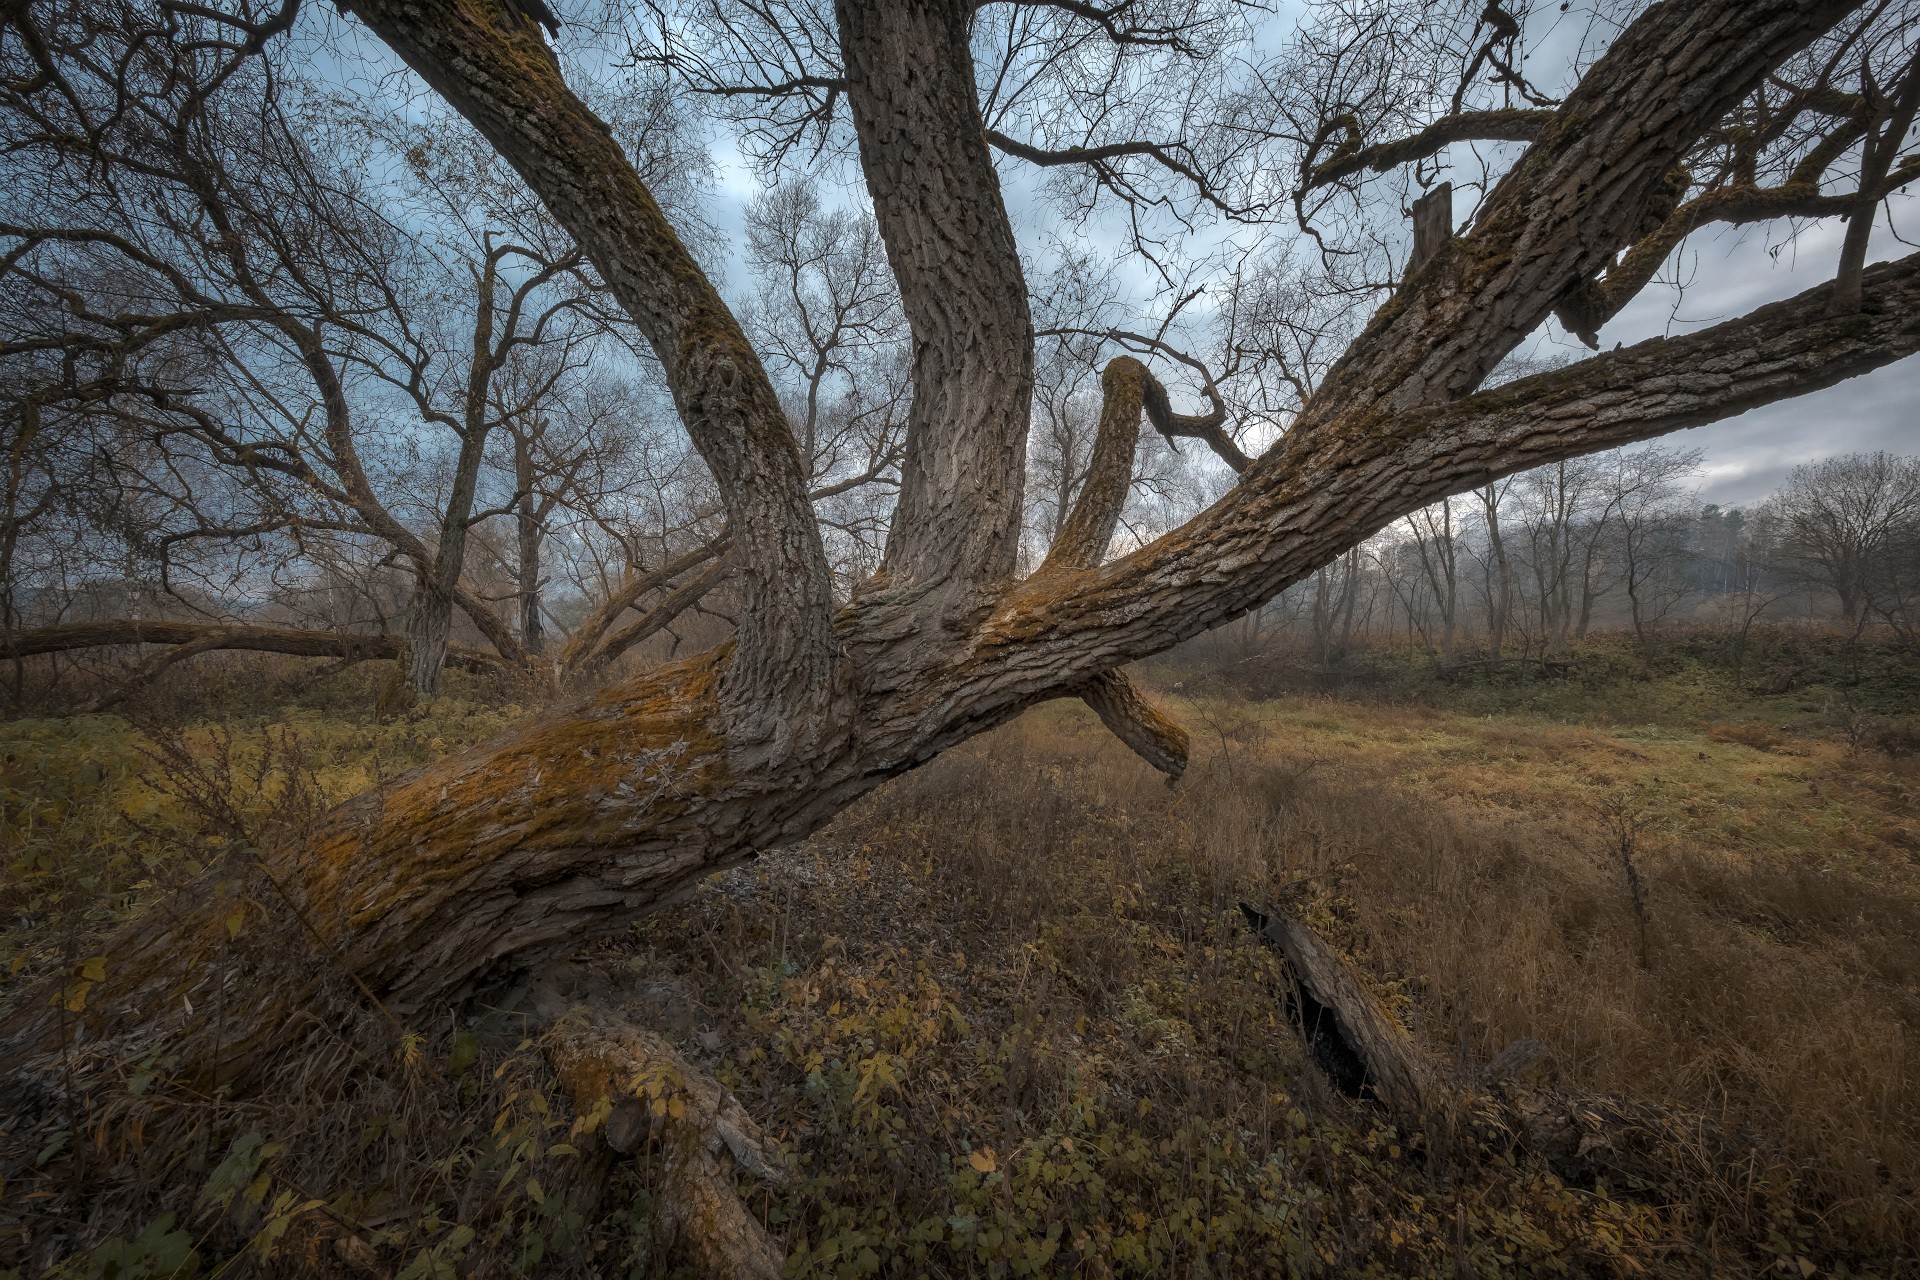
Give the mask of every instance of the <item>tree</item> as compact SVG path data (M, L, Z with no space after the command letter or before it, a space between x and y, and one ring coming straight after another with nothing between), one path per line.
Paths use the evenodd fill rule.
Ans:
M1620 582L1628 599L1631 623L1644 658L1652 658L1650 629L1662 621L1685 596L1688 588L1683 571L1689 548L1690 512L1681 484L1699 470L1700 452L1674 450L1655 445L1618 456L1606 478L1609 505L1613 510Z
M1646 342L1481 392L1494 366L1557 310L1592 330L1644 285L1676 234L1767 200L1784 212L1857 217L1866 199L1758 186L1837 138L1857 138L1863 109L1846 99L1862 27L1878 32L1891 9L1825 0L1688 0L1642 10L1555 103L1469 111L1486 59L1474 58L1459 90L1400 105L1427 122L1402 138L1320 94L1325 123L1282 171L1286 129L1249 125L1277 150L1247 172L1296 172L1307 196L1381 167L1429 161L1449 142L1488 137L1527 140L1464 230L1382 291L1385 300L1274 445L1208 511L1147 545L1102 563L1128 490L1141 420L1170 423L1165 389L1139 359L1110 361L1089 472L1059 537L1032 575L1017 576L1034 371L1032 305L991 148L1087 177L1095 197L1248 213L1223 186L1240 156L1222 148L1217 183L1199 146L1094 132L1005 147L987 129L963 0L839 0L829 30L797 30L779 48L818 54L793 83L762 83L769 119L831 126L843 107L914 345L899 495L881 568L840 604L787 408L747 337L612 134L574 91L528 7L483 0L349 0L347 8L480 132L544 203L649 345L724 507L739 615L732 640L711 652L629 679L344 806L259 865L261 902L281 902L318 957L262 958L247 979L262 997L216 1033L183 1015L228 981L217 941L232 907L210 887L130 927L82 1013L59 1017L35 1001L7 1026L9 1089L60 1092L67 1036L82 1027L92 1060L166 1036L184 1077L244 1090L298 1043L295 1006L335 972L397 1020L418 1019L615 928L715 869L800 838L874 786L1049 697L1081 696L1135 749L1177 774L1186 743L1118 668L1256 607L1411 511L1507 475L1712 420L1880 367L1920 349L1920 260L1866 268L1857 311L1831 315L1827 285L1682 338ZM1211 58L1220 29L1197 3L1040 6L1088 44L1175 61ZM1178 124L1152 103L1100 118L1100 129ZM778 21L785 8L741 6L739 22ZM33 27L57 71L60 35Z
M1511 479L1484 485L1474 491L1474 496L1479 504L1485 551L1481 558L1480 586L1487 621L1490 659L1497 666L1501 660L1503 644L1511 621L1514 597L1515 577L1508 554L1501 522L1501 506L1512 484Z
M1417 553L1421 570L1432 593L1442 632L1437 656L1444 667L1452 662L1456 627L1458 590L1457 557L1458 550L1451 498L1444 498L1441 502L1407 516L1406 524Z
M1879 453L1847 455L1797 467L1767 505L1766 515L1777 524L1783 567L1834 595L1842 621L1857 635L1874 613L1893 614L1907 595L1913 571L1910 556L1920 524L1920 460Z

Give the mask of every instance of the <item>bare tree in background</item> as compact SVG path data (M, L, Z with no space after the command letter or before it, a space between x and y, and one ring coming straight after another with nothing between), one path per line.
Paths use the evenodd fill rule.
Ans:
M1891 619L1910 596L1916 535L1920 533L1920 460L1881 453L1847 455L1796 468L1767 505L1766 514L1777 525L1778 556L1799 578L1833 593L1843 622L1856 635L1876 613Z
M1689 592L1684 573L1692 515L1691 494L1683 485L1700 470L1701 454L1696 450L1675 450L1656 445L1618 455L1605 481L1612 510L1621 586L1628 600L1630 620L1644 659L1652 660L1652 630L1672 613Z
M1407 516L1406 525L1417 554L1423 575L1431 592L1440 627L1438 658L1443 667L1452 664L1458 617L1458 542L1455 530L1453 505L1451 497Z

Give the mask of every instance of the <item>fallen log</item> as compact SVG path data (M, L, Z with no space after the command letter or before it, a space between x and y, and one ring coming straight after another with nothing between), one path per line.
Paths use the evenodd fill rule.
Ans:
M1397 1116L1416 1123L1430 1114L1436 1082L1430 1064L1423 1061L1410 1036L1395 1023L1342 959L1301 920L1284 911L1262 912L1243 903L1240 910L1259 936L1285 958L1294 982L1295 1022L1300 1025L1318 1064L1348 1096L1372 1095Z
M1301 1030L1315 1064L1348 1096L1376 1100L1406 1129L1419 1130L1442 1124L1482 1146L1508 1146L1533 1153L1566 1182L1590 1186L1606 1178L1629 1186L1654 1186L1737 1166L1768 1155L1756 1136L1682 1111L1620 1097L1532 1087L1522 1079L1529 1069L1552 1056L1544 1045L1528 1037L1517 1041L1480 1069L1456 1074L1422 1049L1369 992L1348 962L1299 918L1283 910L1262 911L1243 903L1239 909L1258 937L1284 957L1294 989L1287 1001L1289 1016Z

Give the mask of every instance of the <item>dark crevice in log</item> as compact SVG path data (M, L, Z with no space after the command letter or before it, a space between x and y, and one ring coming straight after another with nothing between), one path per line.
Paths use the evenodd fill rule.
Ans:
M1312 1054L1340 1090L1350 1096L1372 1095L1401 1121L1418 1125L1431 1111L1436 1085L1433 1073L1406 1032L1395 1024L1342 958L1299 919L1283 911L1265 912L1241 903L1241 911L1258 936L1285 958L1296 989L1295 1020L1307 1037Z

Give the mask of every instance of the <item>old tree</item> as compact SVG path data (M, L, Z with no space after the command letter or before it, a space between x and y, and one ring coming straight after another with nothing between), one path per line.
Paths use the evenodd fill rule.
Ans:
M1267 66L1236 94L1145 103L1130 63L1218 65L1244 12L1191 0L930 0L635 8L631 50L725 107L773 164L804 164L847 127L912 337L911 400L882 566L839 600L794 427L747 334L688 250L613 130L569 84L563 25L529 0L346 0L344 8L475 129L536 197L650 348L722 504L739 610L733 638L711 652L627 679L332 811L305 833L185 892L128 928L81 1000L27 1000L5 1030L8 1110L37 1095L57 1114L127 1061L163 1055L180 1087L246 1091L304 1052L323 1001L421 1027L479 996L498 995L721 867L798 841L880 783L1048 698L1082 697L1122 740L1171 777L1185 767L1186 737L1118 669L1254 608L1382 527L1439 499L1528 468L1709 422L1867 372L1920 350L1920 258L1867 266L1868 238L1881 205L1920 169L1905 150L1920 96L1908 5L1887 0L1684 0L1604 6L1562 87L1538 89L1519 70L1522 6L1459 5L1456 80L1385 104L1393 29L1419 16L1394 4L1337 6L1325 41ZM1124 354L1105 366L1097 436L1075 504L1037 568L1020 572L1037 330L998 165L1030 169L1127 210L1182 206L1232 223L1292 226L1336 262L1328 210L1389 174L1431 174L1445 148L1479 144L1498 159L1463 229L1424 199L1417 255L1339 295L1379 304L1258 455L1208 375L1209 413L1179 414L1148 364ZM1832 281L1690 334L1611 349L1559 370L1489 384L1496 366L1551 318L1591 343L1697 229L1829 216L1847 227ZM161 3L139 24L98 5L9 3L5 69L15 102L66 95L84 119L83 73L116 81L137 113L146 62L170 41L222 66L259 56L295 25L295 12ZM1131 481L1143 418L1167 437L1202 441L1238 473L1222 498L1183 526L1107 560ZM1011 109L1002 51L1045 36L1050 64L1124 68L1056 87L1058 104L1112 94L1114 115ZM554 1054L581 1096L619 1073L590 1066L649 1051L643 1031L584 1021ZM231 944L235 876L252 885L239 910L281 920L272 949ZM755 1249L750 1220L711 1229L714 1249ZM9 227L9 265L54 233ZM1137 355L1167 354L1169 344L1137 334Z

